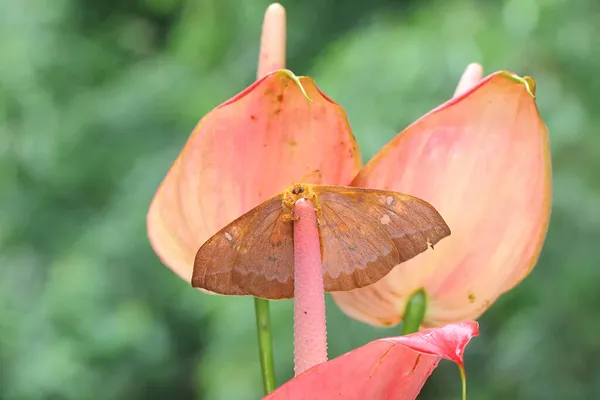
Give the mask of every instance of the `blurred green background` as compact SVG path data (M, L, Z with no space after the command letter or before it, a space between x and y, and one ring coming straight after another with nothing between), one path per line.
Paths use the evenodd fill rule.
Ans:
M261 394L252 299L211 296L197 292L160 263L146 237L145 216L154 191L201 116L254 81L261 23L268 1L203 0L5 0L0 4L0 399L257 399ZM600 269L596 248L600 240L600 79L600 4L596 0L418 1L305 0L283 2L288 12L288 67L299 74L314 76L320 88L345 107L366 159L412 121L450 97L465 66L471 61L483 62L487 73L505 68L538 80L538 103L551 134L554 174L554 207L549 235L539 265L523 283L500 299L481 319L482 335L469 346L466 359L471 399L600 399ZM398 329L375 329L346 318L330 301L328 309L330 356L336 356L378 337L398 334ZM291 301L272 303L278 383L293 376ZM443 361L423 390L420 399L457 399L460 395L458 372L452 363Z

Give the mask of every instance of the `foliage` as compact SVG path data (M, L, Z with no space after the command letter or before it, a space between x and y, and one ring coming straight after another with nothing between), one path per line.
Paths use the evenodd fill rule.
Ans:
M227 0L61 1L22 0L0 3L0 85L0 397L8 399L175 398L254 399L261 391L251 299L201 295L159 263L146 238L145 215L153 193L200 116L254 81L261 17L268 2ZM600 369L592 367L600 355L597 281L600 277L595 247L600 238L600 148L599 126L600 82L593 74L600 69L600 53L594 51L599 33L600 5L591 0L510 0L490 2L432 0L412 3L314 0L286 3L289 19L289 68L297 73L313 76L320 88L346 108L354 131L366 158L413 120L449 97L462 70L470 61L481 61L488 71L507 69L537 78L539 107L551 133L554 169L554 209L547 243L537 268L521 285L501 298L480 321L481 336L473 341L465 360L472 399L591 399L600 395ZM338 355L378 337L399 334L396 330L375 329L347 319L330 301L328 311L330 357ZM278 382L292 377L291 301L279 301L272 305ZM448 362L435 372L420 398L451 399L461 392L455 367Z

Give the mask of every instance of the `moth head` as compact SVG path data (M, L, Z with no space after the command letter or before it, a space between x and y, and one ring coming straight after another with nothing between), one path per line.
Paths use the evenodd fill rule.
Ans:
M294 195L298 195L304 193L305 189L301 184L295 184L292 186L291 193Z

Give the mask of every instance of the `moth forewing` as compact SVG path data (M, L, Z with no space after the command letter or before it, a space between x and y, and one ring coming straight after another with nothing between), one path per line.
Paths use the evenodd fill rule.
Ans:
M222 294L249 295L272 299L293 298L293 234L294 206L299 199L309 200L316 209L322 253L324 283L326 291L347 291L373 284L382 278L397 265L417 255L450 234L450 230L440 215L429 203L412 196L395 192L344 186L312 184L296 184L270 198L226 226L199 248L195 261L191 285Z

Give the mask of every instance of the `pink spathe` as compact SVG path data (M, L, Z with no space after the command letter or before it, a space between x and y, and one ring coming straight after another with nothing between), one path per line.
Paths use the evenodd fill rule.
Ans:
M464 350L471 338L479 334L478 323L471 321L443 326L415 333L407 336L393 337L376 340L322 364L318 365L295 377L264 398L264 400L323 400L336 399L353 400L376 399L415 400L423 385L442 358L454 361L461 367L464 363L463 356Z
M361 167L360 154L344 111L340 106L321 93L311 78L296 78L289 70L279 70L269 74L206 115L198 124L161 184L151 204L147 218L148 232L152 246L163 262L184 279L190 280L196 252L202 244L221 228L265 200L316 170L321 171L313 180L335 184L348 185ZM308 101L298 83L300 83L312 101Z
M348 314L362 321L376 325L392 325L401 322L408 296L423 287L428 297L424 326L431 326L478 317L504 292L513 287L530 272L538 258L547 230L550 213L551 185L550 155L547 129L541 120L533 96L534 82L502 71L488 77L471 90L441 106L415 122L393 140L361 170L352 185L405 192L428 201L440 212L452 230L452 234L433 249L398 266L382 280L368 287L350 292L333 294L336 303Z

